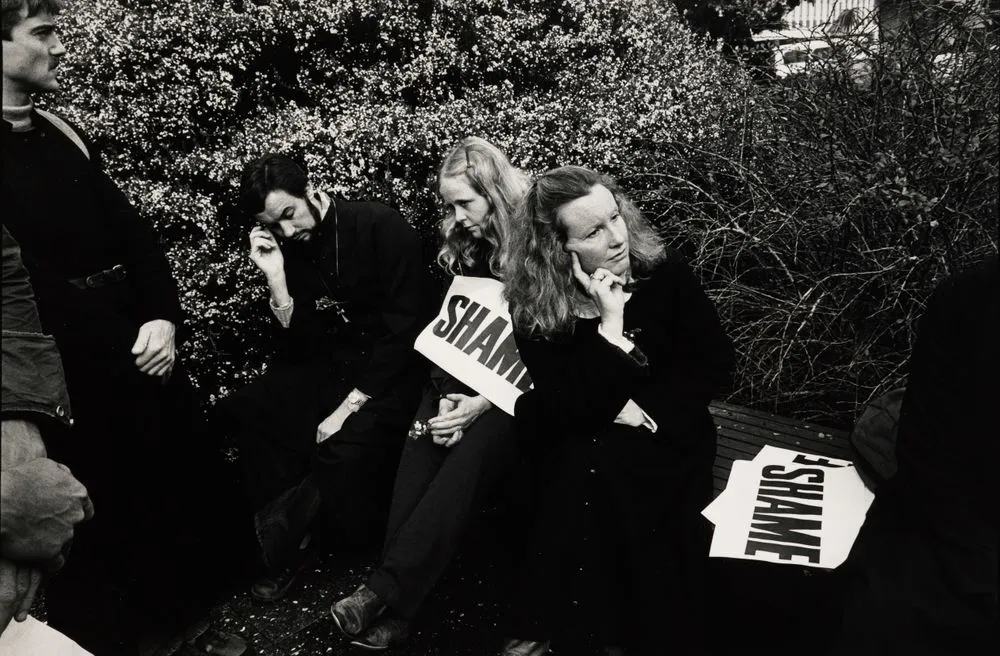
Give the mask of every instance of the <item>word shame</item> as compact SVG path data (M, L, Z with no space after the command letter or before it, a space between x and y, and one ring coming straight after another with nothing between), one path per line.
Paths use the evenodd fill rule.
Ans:
M449 299L446 310L446 316L435 323L432 328L433 334L475 359L481 364L514 385L523 393L531 387L532 382L519 356L509 322L505 317L495 315L490 309L465 296L456 294Z
M823 467L840 467L827 459L800 454L794 458L793 465L805 465L801 467L789 467L785 465L768 465L763 467L748 537L744 554L752 557L760 552L775 553L780 560L790 561L794 557L804 558L810 563L820 563L824 486L826 475Z

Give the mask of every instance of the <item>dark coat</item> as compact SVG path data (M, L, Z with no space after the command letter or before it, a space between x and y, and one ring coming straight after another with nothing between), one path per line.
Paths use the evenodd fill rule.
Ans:
M279 347L272 365L258 380L219 403L219 417L238 442L248 490L255 507L257 532L266 563L280 563L297 545L322 508L331 533L345 545L360 546L382 539L396 465L410 421L419 402L428 364L413 348L414 340L434 315L434 292L416 231L395 210L377 202L350 202L336 199L308 242L281 242L286 280L295 306L287 329L272 317ZM316 427L337 407L354 387L371 397L359 411L350 415L337 435L316 447Z
M182 312L168 262L150 222L140 216L116 184L104 173L99 153L83 132L76 130L90 152L89 158L67 137L39 114L33 114L34 130L14 133L9 123L3 122L3 155L2 198L5 225L19 243L36 292L42 323L55 337L66 360L86 356L107 364L109 358L131 362L129 350L141 325L153 319L165 319L180 325ZM121 264L128 270L128 279L103 290L80 290L67 282Z
M1000 423L995 407L1000 394L1000 344L995 337L1000 329L1000 264L995 256L943 281L932 295L919 324L917 340L911 355L906 391L901 406L896 445L897 471L879 490L844 569L851 576L839 654L874 656L897 654L931 655L993 653L1000 647L998 589L998 535L1000 527L996 465L1000 460Z
M78 527L68 564L46 589L49 617L52 624L94 653L129 653L146 623L160 630L192 620L212 601L216 576L225 571L235 552L219 559L235 532L225 525L236 515L230 489L226 487L220 447L202 428L198 404L180 361L168 383L140 372L130 351L141 326L152 319L167 319L179 327L182 317L176 286L155 232L103 170L95 147L79 129L90 156L45 118L33 114L34 130L17 133L4 121L2 196L5 226L17 240L35 292L42 328L54 337L62 357L75 421L70 439L50 445L50 457L67 465L88 489L97 511L93 520ZM127 278L98 288L78 288L69 281L117 266L126 268Z
M707 408L709 401L729 387L734 349L721 328L715 309L690 270L678 256L672 253L640 286L625 306L625 331L633 335L636 349L627 354L597 333L599 319L577 321L573 334L551 342L518 338L518 348L536 386L518 399L515 414L517 432L531 440L537 457L541 495L535 542L529 546L518 603L524 608L512 631L518 637L535 638L587 635L598 644L627 644L645 653L665 635L670 635L671 651L682 648L686 635L697 635L701 620L699 600L704 592L709 532L699 511L711 501L716 432ZM657 433L612 423L630 397L658 423Z
M415 230L393 209L376 202L351 202L335 199L310 243L282 243L287 284L295 305L289 329L278 329L282 344L280 357L300 361L328 357L341 374L349 388L356 387L375 399L404 390L408 397L418 396L425 364L412 347L417 335L433 317L434 291L428 269L421 260L421 243ZM343 397L332 399L333 409ZM410 398L410 412L417 400ZM329 301L338 305L324 308Z

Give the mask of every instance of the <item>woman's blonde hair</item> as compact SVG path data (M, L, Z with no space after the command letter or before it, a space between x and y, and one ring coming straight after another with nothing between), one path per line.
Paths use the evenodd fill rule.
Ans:
M482 239L475 238L457 222L454 213L447 212L440 225L443 242L437 257L438 264L451 275L461 274L462 267L471 267L485 257L492 275L503 277L511 235L514 231L511 223L514 218L515 209L530 184L529 177L513 166L503 152L492 144L478 137L468 137L462 140L447 153L438 172L436 185L440 190L440 182L445 178L463 176L473 190L487 200L490 208L482 229Z
M610 177L582 167L566 166L545 172L532 184L518 210L520 217L514 222L520 226L512 241L505 289L515 330L522 335L551 339L562 333L571 333L575 325L574 304L584 300L572 274L570 254L564 250L567 234L555 215L561 206L588 195L597 184L612 192L628 231L631 274L633 280L643 280L666 256L662 240L649 223Z

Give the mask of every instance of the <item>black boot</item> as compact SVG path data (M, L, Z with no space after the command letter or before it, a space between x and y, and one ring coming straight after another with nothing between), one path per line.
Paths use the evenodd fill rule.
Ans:
M251 588L251 593L255 599L265 602L274 602L284 597L287 592L297 580L302 571L315 562L317 551L311 535L307 535L297 551L292 554L284 564L268 567L263 575L255 581Z

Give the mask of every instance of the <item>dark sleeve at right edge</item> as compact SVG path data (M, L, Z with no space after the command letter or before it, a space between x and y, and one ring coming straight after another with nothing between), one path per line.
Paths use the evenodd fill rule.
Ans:
M4 226L2 232L2 393L0 397L0 407L3 419L30 416L59 422L68 425L70 420L70 406L61 359L53 338L42 331L28 274L21 260L20 248Z

